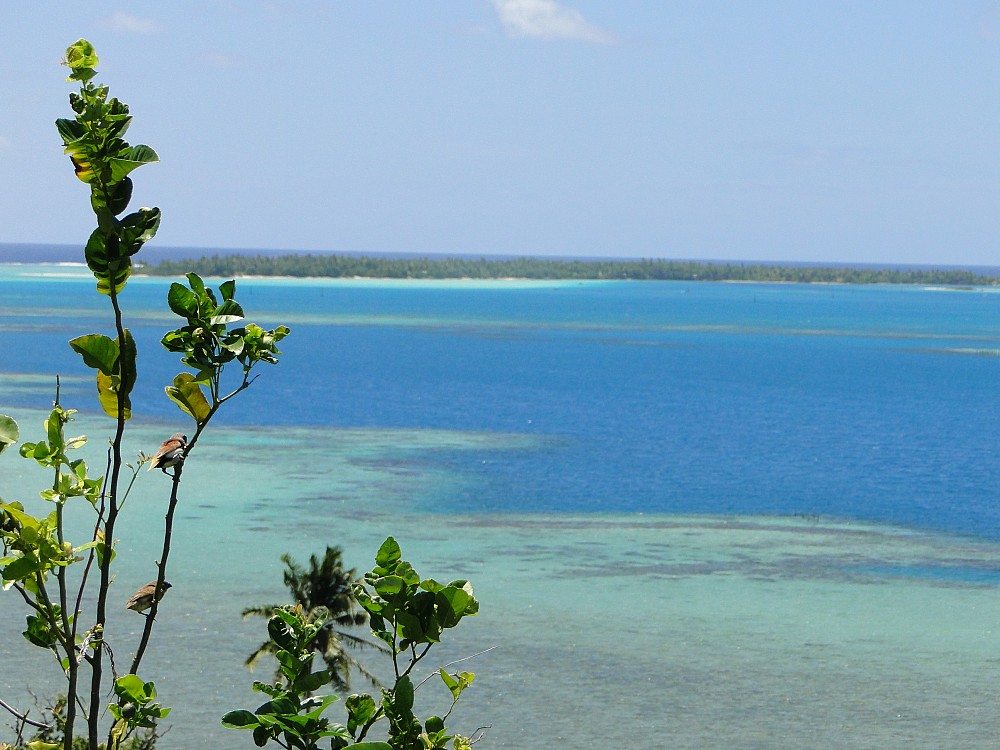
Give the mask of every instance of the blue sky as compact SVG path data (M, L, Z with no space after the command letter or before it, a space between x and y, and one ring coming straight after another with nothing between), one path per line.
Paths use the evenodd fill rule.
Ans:
M162 162L135 172L135 205L158 205L165 215L156 243L167 246L392 252L983 264L1000 266L1000 3L996 2L673 0L400 0L375 3L208 0L82 4L55 0L43 4L6 2L0 9L0 38L6 51L0 78L0 242L82 243L93 227L84 185L75 180L52 123L68 113L66 71L58 65L67 44L82 36L94 43L101 58L100 77L136 116L128 139L155 147Z

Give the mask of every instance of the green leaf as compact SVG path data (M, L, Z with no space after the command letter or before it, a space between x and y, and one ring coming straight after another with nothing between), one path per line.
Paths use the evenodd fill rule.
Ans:
M74 75L71 75L71 79L82 70L93 70L98 64L99 60L93 45L88 41L81 38L67 48L65 62L71 69Z
M116 341L104 335L95 333L78 337L69 341L71 348L80 354L88 367L98 370L109 376L115 373L119 355L119 347Z
M245 710L236 710L225 714L222 718L222 725L227 728L246 729L253 729L261 725L257 716L249 711Z
M296 680L293 687L296 692L302 693L313 692L324 685L330 682L331 678L329 671L325 670L321 670L303 676Z
M130 702L140 705L145 705L156 696L155 688L152 682L145 683L136 674L127 674L115 680L114 688L116 695Z
M147 242L154 236L160 224L161 214L159 208L143 208L125 217L120 224L120 233L123 253L127 256L133 255Z
M256 746L263 747L267 744L270 738L268 730L264 726L259 726L253 729L253 739Z
M436 594L438 606L438 618L442 628L451 628L456 626L466 613L466 611L475 600L469 593L462 589L449 586L444 588Z
M113 547L109 547L105 542L98 542L94 547L97 557L99 565L103 566L105 557L110 549L111 561L113 561L116 555L116 552Z
M153 706L149 707L148 711L149 715L158 718L165 718L172 710L172 708L162 708L157 705L159 704L154 704ZM143 726L150 726L147 724L143 724Z
M3 569L2 578L6 581L14 581L23 580L41 570L43 566L35 556L26 554L8 565ZM26 537L29 530L28 528L22 529L22 538Z
M31 458L43 466L49 465L52 454L48 446L45 442L33 443L28 442L21 445L19 449L19 454L25 458Z
M396 631L398 636L405 640L419 643L424 642L433 642L438 639L428 632L420 618L409 612L402 611L397 613L396 622Z
M27 627L22 634L24 638L34 645L39 647L48 649L53 647L57 642L56 636L51 630L46 621L39 617L30 615L26 617Z
M402 560L395 566L393 573L403 579L407 586L418 586L420 582L419 575L408 561Z
M199 313L198 304L198 299L196 294L181 284L175 282L170 285L167 298L169 307L175 314L188 319L196 319Z
M220 284L219 289L221 295L224 301L229 301L234 299L236 284L235 280L230 280Z
M97 289L100 294L110 295L113 286L116 293L124 287L131 273L131 261L128 255L122 255L119 246L119 239L104 228L97 228L91 235L85 249L85 258L90 269L98 280Z
M129 396L122 388L121 378L116 375L109 376L99 371L96 378L97 382L99 401L105 413L113 418L117 419L119 415L119 399L122 404L122 415L125 420L131 419L131 405Z
M19 435L19 429L17 423L13 418L6 415L0 414L0 453L10 446L17 442Z
M119 156L109 160L111 171L111 182L117 182L124 179L131 171L143 165L160 161L158 156L152 148L144 145L137 145L122 150Z
M123 212L127 207L132 195L133 189L133 184L131 179L126 177L111 188L111 195L107 198L106 207L113 216L117 216ZM92 194L92 201L96 200L99 204L104 202L103 199L96 199L97 194L96 191ZM102 206L101 205L94 205L95 211Z
M241 306L233 300L225 300L223 304L217 307L209 322L211 326L221 325L225 325L242 320L244 316L244 312Z
M345 705L348 715L348 729L353 736L359 728L365 725L375 714L378 708L372 696L368 694L353 694L346 699Z
M263 723L265 722L267 715L292 714L296 713L299 707L299 701L287 693L283 693L282 695L264 704L258 708L256 712L259 720Z
M377 593L383 598L387 600L391 600L398 597L406 591L406 583L400 576L391 575L378 578L374 583L374 587Z
M357 743L349 746L351 750L393 750L392 746L385 742L364 742L362 743Z
M70 450L79 448L86 444L88 439L85 435L70 438L65 440L65 449ZM82 473L75 468L79 465L79 461L74 461L72 464L74 470L79 476L84 477L86 476L86 470L85 463L82 472Z
M446 672L442 667L439 671L442 680L453 696L454 700L458 700L461 694L473 681L475 677L474 673L468 672L462 672L456 675L452 675Z
M412 710L414 697L414 689L410 678L406 675L402 675L396 682L393 692L394 704L397 713L407 713Z
M58 454L62 452L64 448L62 425L63 427L62 414L60 407L56 407L45 421L46 432L48 439L50 450L52 454Z
M289 682L292 682L301 670L300 663L294 654L287 650L280 650L274 654L277 661L278 661L283 675L287 678Z
M267 625L268 634L270 639L280 648L284 650L294 649L295 645L295 637L292 627L279 616L277 615L270 618Z
M263 692L272 697L279 695L284 692L281 688L273 686L258 680L255 680L252 684L252 689L256 692Z
M206 287L201 277L195 273L191 272L186 274L186 278L188 279L189 286L196 296L201 297L206 296Z
M328 706L337 701L339 697L335 695L329 695L325 696L312 698L310 705L311 710L305 715L307 718L318 719Z
M449 673L442 667L439 671L442 680L446 686L452 693L454 695L456 695L456 689L459 685L458 680Z
M174 378L173 386L166 386L165 391L168 397L178 405L180 409L192 417L200 427L209 417L211 409L194 375L185 372L179 374Z
M382 567L388 567L395 563L401 559L401 550L400 546L393 537L388 537L381 546L376 555L376 564Z
M129 328L124 328L124 342L116 340L120 350L120 354L118 366L118 373L121 378L121 392L127 401L136 381L137 376L136 365L137 351L135 341Z
M64 144L68 146L77 142L84 136L85 132L84 126L75 119L60 118L56 120L56 124L57 130Z
M132 181L126 177L119 182L110 186L109 193L105 194L102 190L96 189L91 191L91 204L94 211L98 216L99 227L113 233L116 226L111 217L116 216L124 211L132 197L133 187Z

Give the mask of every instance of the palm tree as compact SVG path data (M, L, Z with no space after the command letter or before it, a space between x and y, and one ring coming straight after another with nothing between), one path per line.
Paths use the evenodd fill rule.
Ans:
M387 652L384 645L344 631L344 627L355 627L367 624L368 616L357 603L354 597L352 585L357 578L356 569L344 569L341 548L328 546L321 561L316 555L310 556L308 570L297 564L289 554L282 555L281 560L285 564L284 581L292 596L294 603L301 605L306 613L313 614L323 607L330 613L327 622L314 641L314 650L320 654L331 675L331 683L337 690L346 691L350 685L350 672L355 669L377 687L381 684L345 647L358 648L373 647ZM244 662L252 670L263 654L275 654L275 644L269 640L261 644ZM263 605L245 609L242 614L244 619L251 616L272 617L278 605Z

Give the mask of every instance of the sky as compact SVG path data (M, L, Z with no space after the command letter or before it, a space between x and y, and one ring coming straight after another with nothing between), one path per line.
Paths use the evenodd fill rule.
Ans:
M94 226L86 186L75 179L52 122L69 115L64 49L81 36L92 41L101 59L98 79L132 109L131 143L153 146L162 161L136 171L133 206L156 205L164 212L156 244L169 247L394 253L1000 265L1000 2L984 0L839 0L833 3L804 0L391 0L377 2L185 1L0 3L0 39L6 52L0 71L0 242L83 244Z

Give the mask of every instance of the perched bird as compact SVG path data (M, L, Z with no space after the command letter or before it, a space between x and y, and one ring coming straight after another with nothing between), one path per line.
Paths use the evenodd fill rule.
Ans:
M184 451L187 444L187 436L180 433L176 433L167 440L162 443L153 458L148 469L150 471L155 468L161 469L167 475L167 468L174 466L183 460Z
M156 587L156 581L152 581L139 589L128 601L125 608L144 614L153 604ZM156 598L158 602L172 585L168 582L164 581L161 588L159 597Z

